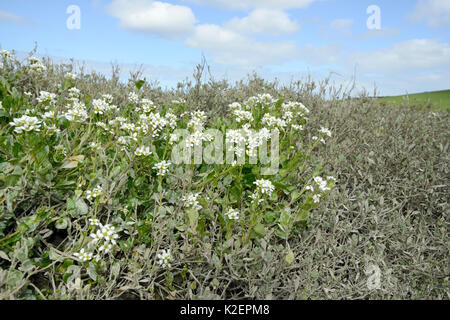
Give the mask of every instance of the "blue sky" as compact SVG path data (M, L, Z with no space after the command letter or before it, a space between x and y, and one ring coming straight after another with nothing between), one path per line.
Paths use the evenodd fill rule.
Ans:
M126 79L130 70L134 70L143 63L146 79L156 80L164 87L170 87L190 76L196 64L205 56L216 79L241 80L254 70L265 78L286 81L306 78L309 73L318 81L333 72L332 80L337 84L346 83L355 77L359 88L365 88L372 92L375 85L381 95L446 89L450 88L450 0L399 0L395 1L337 0L180 0L164 1L142 0L115 0L53 1L12 0L0 2L0 44L2 48L22 53L30 51L37 41L39 54L54 57L58 62L73 58L102 73L109 74L111 61L120 64L122 68L121 78ZM66 10L71 4L80 8L80 29L68 29L66 23L70 16ZM365 11L374 4L380 11L380 29L369 30L367 23L372 14Z

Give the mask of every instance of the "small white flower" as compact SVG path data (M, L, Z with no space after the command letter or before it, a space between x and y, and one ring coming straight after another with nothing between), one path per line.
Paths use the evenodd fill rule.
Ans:
M184 206L188 208L199 209L201 208L197 200L197 198L199 195L199 193L192 194L192 193L186 196L183 196L181 200L184 202Z
M138 156L149 156L152 152L150 151L150 147L142 146L138 148L137 148L135 152L135 155Z
M157 170L157 175L160 176L165 176L171 163L172 162L164 160L160 162L155 164L153 167L154 170Z
M275 188L271 182L271 181L263 179L259 179L261 180L256 180L254 183L257 187L256 191L261 194L271 195Z
M323 134L324 134L329 137L331 137L331 131L329 129L322 127L321 128L319 131L320 132Z
M114 98L113 97L111 94L103 94L102 96L103 100L109 104L111 104L112 103Z
M232 208L228 210L225 214L226 217L231 220L238 220L239 218L239 211L238 211L235 209Z
M319 203L320 201L320 194L315 194L314 193L313 198L314 203Z
M102 194L103 196L103 190L101 186L97 186L92 190L87 190L86 193L86 198L87 200L91 200L95 198L100 197Z
M78 101L74 101L74 103L72 107L64 114L64 117L71 121L79 123L85 122L87 120L88 116L86 109L84 104Z
M110 243L108 242L106 242L98 248L98 251L102 252L102 250L105 254L107 253L112 249L113 245Z
M100 227L102 226L99 220L95 218L91 218L90 220L89 218L90 225L93 226L100 226Z
M81 260L83 262L88 261L92 259L93 255L92 253L85 252L85 250L86 249L82 248L79 253L74 253L74 257L75 256Z
M89 145L89 147L95 151L99 151L101 148L101 144L100 144L96 142L91 142Z
M92 102L92 108L95 114L102 114L109 109L109 105L102 99L94 99Z
M47 111L49 112L45 112L42 116L44 120L50 119L55 117L55 113L52 111Z
M37 99L38 102L42 104L51 105L53 105L56 101L57 95L53 93L51 93L44 91L40 91L40 95Z
M130 92L128 96L128 100L132 103L137 104L139 102L139 98L138 94L134 92Z
M65 76L66 79L74 81L72 80L75 80L77 77L77 75L72 73L67 73Z
M157 253L158 262L161 266L166 268L170 268L171 266L170 262L173 260L170 249L166 250L163 249L158 255Z

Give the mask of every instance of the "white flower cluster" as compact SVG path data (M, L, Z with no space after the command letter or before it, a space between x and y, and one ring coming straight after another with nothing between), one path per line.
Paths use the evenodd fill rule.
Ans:
M212 141L213 137L209 134L205 133L201 130L197 130L193 132L193 133L186 137L185 142L187 147L191 148L195 145L196 146L201 146L203 141L208 141L206 142ZM176 139L175 138L172 134L170 139L174 139ZM172 141L173 144L173 140Z
M323 177L318 176L313 178L315 184L306 186L305 189L314 192L313 197L312 195L314 203L319 203L321 198L324 193L331 190L330 183L335 183L336 181L335 177L330 176L326 177L326 179L321 178Z
M71 87L73 88L68 89L68 93L69 95L68 100L72 102L78 102L78 100L80 96L80 90L75 87Z
M152 112L155 108L154 102L149 99L142 99L141 102L141 106L140 110L142 110L142 112L147 113Z
M244 152L246 149L246 154L251 157L256 156L257 148L259 147L271 137L271 132L267 128L263 128L259 131L251 130L247 125L242 129L233 129L227 130L226 137L226 144L228 152L235 152L239 158Z
M242 107L241 103L237 102L232 102L234 103L229 104L229 108L233 113L236 110L242 110Z
M86 193L86 199L90 201L94 199L103 195L103 190L101 186L97 186L92 190L87 190Z
M92 149L97 152L101 150L101 145L100 143L92 142L91 142L89 146Z
M259 179L261 180L256 180L254 183L257 187L256 191L261 194L265 194L270 196L275 189L271 181L263 179Z
M88 248L91 252L87 252L83 247L79 253L74 253L74 256L78 258L82 262L91 261L93 258L98 261L100 260L100 254L105 254L111 251L116 244L117 244L116 240L119 236L118 234L119 230L118 230L113 226L109 224L104 225L98 220L100 219L93 218L89 219L89 226L97 227L97 231L90 234L91 239L92 237L92 242L88 243ZM96 249L98 254L94 257L93 251ZM91 247L95 244L96 248Z
M256 96L250 97L247 101L246 99L245 104L251 107L256 106L256 104L260 103L263 107L272 107L277 101L277 99L273 98L270 94L264 93L266 94L260 94Z
M170 249L166 250L163 249L158 255L157 253L158 263L158 264L165 268L170 268L171 266L171 264L170 264L173 259Z
M67 73L65 76L66 79L73 81L77 78L77 75L72 73Z
M94 99L92 102L92 108L95 114L103 114L106 110L108 107L108 105L105 100L101 99Z
M172 104L184 104L187 102L183 99L181 98L177 100L172 100Z
M174 114L170 112L165 113L166 125L172 129L172 130L176 128L177 124L176 122L177 120L177 116Z
M109 125L110 125L114 127L123 126L121 125L127 122L127 119L122 117L117 117L114 119L109 121Z
M304 116L305 115L310 113L309 109L305 107L302 103L298 102L285 102L282 104L282 108L283 112L287 112L287 111L299 113L299 114Z
M32 56L27 59L29 64L29 68L30 68L32 72L41 73L46 71L46 67L44 66L38 58Z
M286 128L287 124L288 124L286 119L282 119L271 115L267 113L263 116L262 120L262 124L269 126L271 128L278 128L282 129Z
M5 50L1 50L0 53L0 55L6 59L10 59L9 60L13 59L13 56L9 51Z
M92 102L92 108L95 114L102 114L109 111L118 109L118 107L110 104L112 100L113 99L111 95L103 95L103 99L94 99Z
M329 137L331 137L331 131L329 129L322 127L321 127L319 131L321 133Z
M101 224L99 220L95 218L90 218L89 221L91 223L88 223L92 226L100 226Z
M236 121L239 123L247 121L251 122L252 120L253 122L253 116L251 112L249 111L237 109L236 108L233 112L233 113L236 117Z
M225 214L226 217L231 220L238 220L239 218L239 211L235 210L237 209L230 208Z
M275 188L271 182L271 181L263 179L259 179L261 180L257 180L253 183L256 185L256 189L254 193L250 196L250 198L259 203L263 202L264 200L263 196L266 195L266 196L270 196L275 189Z
M130 92L128 96L129 103L130 102L136 104L140 103L139 102L139 98L138 94L134 92Z
M122 150L126 150L125 146L126 147L129 146L132 141L138 142L137 136L137 132L135 132L128 136L120 136L117 141L118 141L119 144L123 146Z
M115 228L115 227L108 224L106 225L102 225L102 224L98 222L97 224L98 228L97 232L90 235L93 240L93 243L97 244L101 243L102 244L98 247L98 251L101 252L107 253L112 249L113 245L116 245L116 240L119 236L118 237L118 232Z
M24 131L30 132L31 131L40 131L40 125L41 121L36 117L32 117L25 115L21 116L23 117L18 118L14 118L13 120L14 121L9 123L10 125L15 127L14 131L17 133L21 133Z
M246 138L244 133L242 129L229 129L226 133L226 140L227 152L232 152L236 153L237 157L241 157L244 153L245 152Z
M53 93L51 93L44 91L40 91L40 95L37 99L37 101L41 104L45 105L47 110L51 105L53 105L56 103L57 95Z
M135 124L133 123L122 123L120 127L120 129L128 132L129 133L137 132L138 130Z
M150 147L142 146L135 150L135 155L138 156L142 156L146 157L150 155L152 152L150 151Z
M157 176L165 176L171 163L172 162L164 160L160 162L155 164L153 167L154 170L157 170Z
M79 253L74 253L74 256L78 258L81 262L84 262L92 260L93 256L93 253L87 252L86 253L84 248L82 248Z
M148 116L144 114L140 114L140 129L146 136L150 131L153 138L158 137L161 132L168 123L168 121L158 113L150 113Z
M261 146L263 143L268 141L268 140L271 136L270 130L266 128L262 128L261 130L257 131L252 131L244 128L245 133L246 131L247 145L247 150L246 152L249 157L254 157L256 156L257 148Z
M205 122L206 122L206 115L204 111L202 111L198 110L198 111L191 112L191 118L187 125L188 128L192 128L195 131L199 131L203 130Z
M55 118L55 113L52 111L47 111L49 112L45 112L42 116L42 117L44 120L53 119Z
M74 103L72 107L64 114L64 117L70 121L76 122L77 123L81 123L85 122L88 118L88 115L85 106L82 102L76 101L74 101Z
M191 208L199 210L201 207L198 202L197 198L199 195L199 193L192 194L192 193L190 194L182 197L182 201L184 202L184 206L188 208Z
M304 126L303 125L299 125L293 124L291 127L295 130L299 131L303 131L304 130Z
M317 141L318 139L321 143L325 144L326 143L324 138L323 138L324 136L331 137L331 131L329 129L322 127L321 127L319 131L321 133L321 137L313 136L312 139L313 141Z

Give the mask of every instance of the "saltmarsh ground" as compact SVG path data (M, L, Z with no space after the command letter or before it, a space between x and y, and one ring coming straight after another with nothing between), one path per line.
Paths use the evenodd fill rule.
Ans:
M329 86L328 82L300 81L284 86L255 77L232 85L222 81L201 82L202 65L197 70L193 83L185 82L172 91L163 91L156 84L140 81L140 74L131 74L129 84L119 82L116 72L110 80L100 75L80 73L71 77L72 65L56 65L31 59L20 63L3 52L0 76L0 126L0 299L212 299L449 299L448 168L449 110L422 110L406 106L394 108L379 105L369 98L348 99L348 92ZM208 140L201 128L240 129L246 124L256 129L279 127L280 133L280 171L274 176L260 176L259 166L205 165L170 165L170 131L175 127L190 129L193 136L192 143ZM229 139L245 139L234 130Z

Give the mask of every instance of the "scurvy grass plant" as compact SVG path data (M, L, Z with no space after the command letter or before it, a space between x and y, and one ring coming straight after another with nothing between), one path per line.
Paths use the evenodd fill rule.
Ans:
M187 80L171 90L162 91L155 83L142 81L139 72L130 74L129 84L119 82L118 69L114 67L111 79L96 73L74 72L74 64L54 64L48 59L16 59L13 53L1 51L0 59L0 299L344 299L442 299L448 298L448 111L419 109L412 106L396 107L382 106L367 96L349 98L347 89L331 86L327 81L299 80L285 86L253 76L232 86L227 81L201 81L202 67L194 75L195 83ZM207 162L205 158L190 163L176 162L180 143L194 150L213 146L222 140L224 154L234 152L233 157L223 163ZM262 171L271 164L261 164L259 151L267 146L268 155L279 154L274 170L265 176ZM380 289L370 289L367 284L376 265L381 271ZM278 131L278 152L270 146Z
M135 253L136 248L148 248L155 253L147 258L157 262L160 268L167 269L166 285L169 290L174 280L170 272L171 266L184 264L190 248L208 238L222 260L229 250L260 245L259 240L272 233L280 240L287 241L292 234L298 233L309 214L334 186L334 177L323 179L319 176L320 167L309 177L302 171L307 165L309 157L330 132L324 128L317 132L320 139L307 139L303 133L310 112L301 102L288 102L264 93L229 105L230 116L217 118L210 124L204 111L188 109L184 101L173 101L171 105L157 105L140 92L141 82L136 82L136 89L129 92L126 102L118 106L114 104L116 97L108 92L99 92L95 98L76 88L76 75L67 73L57 92L21 92L9 86L7 77L20 76L17 71L38 73L44 79L46 69L37 58L31 57L23 68L10 53L2 52L3 64L9 67L2 76L1 140L2 196L2 235L0 243L1 254L9 260L17 251L23 250L20 266L12 271L17 279L9 285L16 285L34 272L52 267L58 269L58 282L70 286L76 282L79 288L104 281L104 273L120 268L116 261ZM212 142L212 137L207 131L212 128L224 132L225 147L243 160L214 164L172 164L171 159L172 148L181 141L175 129L188 129L184 144L189 148ZM272 130L279 134L279 165L274 175L262 176L262 164L249 164L250 157L256 156L258 148L270 139ZM66 236L58 246L49 241L56 232ZM44 234L39 238L26 238L26 234L38 229ZM23 200L28 204L26 210L19 205ZM232 249L227 244L230 239L234 241ZM200 261L198 256L188 258ZM158 234L151 231L158 227Z

